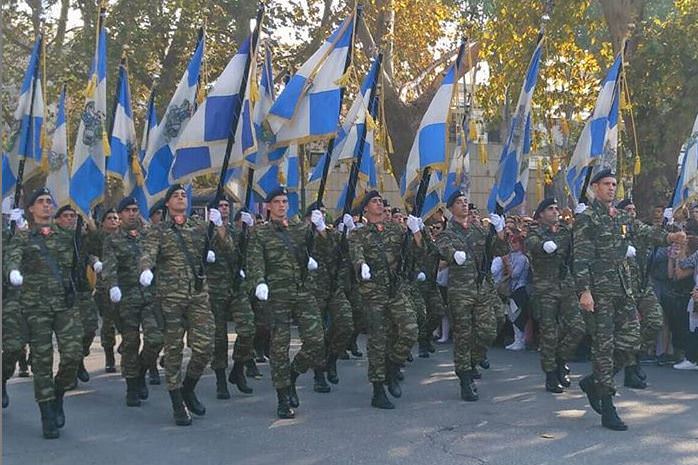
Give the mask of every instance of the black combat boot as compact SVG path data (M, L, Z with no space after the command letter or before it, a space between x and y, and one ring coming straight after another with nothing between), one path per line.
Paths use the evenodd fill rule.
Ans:
M291 419L295 417L295 413L289 404L288 394L286 389L277 389L277 401L278 399L277 414L278 418L283 419Z
M475 384L470 373L468 371L463 373L458 373L457 375L460 381L461 395L462 400L470 402L479 400L479 396L475 387Z
M647 386L646 382L641 379L638 375L635 366L626 366L624 369L624 386L629 388L636 389L645 389Z
M225 370L224 368L214 370L216 378L217 399L221 399L223 400L232 398L228 390L227 385Z
M564 389L559 380L558 375L556 371L545 372L546 375L545 386L546 391L553 393L563 393Z
M473 365L470 372L473 379L476 380L480 380L482 377L481 373L479 371L475 365Z
M200 378L195 378L187 376L184 380L181 391L181 395L188 410L198 416L204 416L206 412L206 408L198 399L195 393L195 388Z
M401 388L399 384L399 380L398 375L400 369L399 365L391 361L387 361L386 364L387 374L385 383L388 387L388 391L392 396L396 398L400 398L402 394Z
M146 378L147 368L142 366L140 370L138 378L136 378L138 382L138 395L141 400L147 400L149 396L149 392L147 384L145 378Z
M236 361L233 364L233 366L228 378L228 381L232 384L236 385L239 391L245 394L249 394L253 393L253 389L247 385L246 378L244 374L244 366L242 362Z
M406 361L410 363L412 363L414 360L413 356L411 352L412 351L410 351L407 356Z
M351 353L351 355L357 358L362 358L363 354L359 349L358 347L357 340L359 333L354 333L351 340L350 344L348 348Z
M175 389L169 391L173 409L173 415L175 422L176 426L188 426L192 424L192 419L186 407L183 399L183 395L181 389Z
M55 390L55 398L53 406L54 413L55 423L58 428L63 428L66 422L63 404L65 391L56 387Z
M104 347L105 357L105 373L115 373L116 371L115 363L115 359L113 347Z
M430 354L429 349L427 344L423 342L420 342L418 346L418 357L421 358L429 358Z
M613 403L613 396L609 394L601 397L602 423L603 427L616 431L626 431L628 428L626 424L622 421L618 415L615 407Z
M647 379L647 375L643 368L641 366L640 359L640 355L636 355L636 364L634 367L637 375L642 381L646 381Z
M373 387L373 394L371 402L371 406L375 408L384 409L393 409L396 407L390 401L386 395L384 388L383 383L379 382L372 383Z
M327 384L324 373L321 369L314 369L314 383L313 390L318 393L328 393L331 391L331 387Z
M570 387L571 383L569 376L570 370L566 363L562 360L557 360L556 372L560 385L566 388Z
M58 439L60 434L56 423L56 419L53 401L45 401L38 403L40 409L42 425L42 431L44 439Z
M427 342L427 348L429 352L430 353L434 353L436 352L436 348L435 347L432 339L430 338Z
M489 369L491 365L489 360L486 358L479 362L479 366L484 369Z
M157 360L156 360L154 361L153 361L152 365L149 369L149 384L152 385L160 385L161 381L159 372L157 364Z
M126 378L127 389L126 396L126 405L129 407L141 407L141 400L139 394L140 386L140 382L139 378Z
M30 376L27 357L26 352L26 350L23 350L20 355L18 362L19 368L18 377L25 378Z
M254 358L252 358L245 362L245 371L247 377L257 379L261 379L263 376L258 367Z
M299 398L296 389L296 383L298 376L301 374L292 369L291 368L290 379L290 384L288 388L288 402L291 407L295 408L299 408Z
M2 408L4 409L8 407L9 405L9 397L7 393L7 391L6 384L7 384L6 380L2 380Z
M84 363L84 359L82 362L81 360L77 373L77 379L84 383L89 382L90 378L89 374L85 367Z
M588 399L589 403L593 410L599 414L602 414L600 396L594 380L593 375L588 375L581 379L579 383L580 388L586 395Z
M331 383L337 385L339 381L337 370L337 356L332 354L328 357L327 364L327 380Z

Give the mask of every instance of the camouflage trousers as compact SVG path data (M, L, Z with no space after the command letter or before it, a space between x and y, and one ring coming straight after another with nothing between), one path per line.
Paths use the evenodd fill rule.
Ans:
M16 362L20 359L25 344L27 327L21 309L19 301L19 291L15 289L5 289L7 297L3 299L2 306L2 371L3 381L11 378L15 370Z
M94 299L101 319L100 336L101 346L106 349L112 349L116 344L116 331L121 332L120 326L119 315L116 305L111 302L108 293L105 289L98 288L95 292Z
M364 308L359 289L355 286L351 286L345 293L346 296L351 306L353 324L355 333L367 333L366 309Z
M369 382L384 382L386 378L386 362L391 361L397 364L401 364L405 362L413 345L417 342L418 332L417 318L407 295L408 290L405 286L396 292L395 297L391 298L386 287L381 287L374 283L369 282L360 288L366 312L368 335L367 351L368 355L368 376Z
M643 293L638 293L635 300L640 319L640 350L644 353L650 351L654 352L658 334L664 324L664 315L662 309L654 292L651 289Z
M164 343L162 316L155 313L159 311L153 302L144 301L140 295L128 296L119 303L114 306L120 322L122 341L121 368L122 376L126 378L135 378L155 363ZM143 336L142 349L141 346L141 327Z
M324 323L325 333L325 345L329 354L338 355L343 354L351 340L354 329L352 314L352 308L343 289L337 289L331 297L328 295L329 285L317 285L315 294L317 301L320 307L322 319Z
M539 344L541 357L541 365L544 372L549 372L556 369L558 360L567 361L573 356L578 345L585 333L585 325L574 289L563 285L550 283L550 286L543 289L536 289L534 299L540 330Z
M422 329L426 326L427 313L426 304L421 292L416 282L411 282L406 284L406 296L417 320L418 332L418 340L421 341L420 337Z
M42 402L54 399L56 389L64 390L69 386L74 383L79 365L82 359L82 342L83 330L78 308L74 306L68 310L62 302L58 302L61 297L52 299L40 305L24 302L24 313L28 327L29 341L32 358L32 368L35 396L36 402ZM54 351L53 340L54 332L56 337L60 360L58 370L54 379L53 372Z
M430 286L420 286L421 294L426 306L426 315L424 321L419 326L419 332L418 341L423 344L431 342L434 331L438 328L441 323L442 319L446 314L446 310L443 298L441 292L434 284Z
M273 289L273 286L270 290L270 297L267 303L271 320L271 337L270 364L272 381L276 389L282 389L290 386L290 374L292 369L298 373L304 373L309 369L323 369L325 364L324 336L321 314L315 297L309 290L302 288ZM289 354L291 339L291 325L294 319L297 320L301 342L301 347L291 363Z
M89 356L91 344L94 340L99 325L97 307L91 291L82 291L77 293L76 304L79 311L83 331L82 342L83 357Z
M192 350L185 377L198 378L202 375L212 356L213 346L212 336L214 331L214 319L209 305L208 292L205 287L202 292L191 294L185 293L160 297L165 330L164 331L164 348L165 374L168 390L173 390L181 387L183 354L184 344L183 338L186 333L188 347Z
M255 333L255 316L249 299L244 292L222 294L211 292L210 296L211 308L214 318L214 345L211 369L224 369L228 367L228 321L235 322L236 335L233 351L233 360L243 362L252 358Z
M496 291L488 285L477 290L448 289L448 305L452 320L451 331L454 341L454 360L455 370L457 374L463 373L470 370L479 362L486 358L487 347L493 342L496 336L496 314L494 309L492 295Z
M624 295L596 293L592 290L595 307L593 312L584 312L587 323L587 327L590 331L592 339L592 345L591 356L594 379L603 394L615 394L614 374L634 361L639 346L640 328L637 312L633 299Z

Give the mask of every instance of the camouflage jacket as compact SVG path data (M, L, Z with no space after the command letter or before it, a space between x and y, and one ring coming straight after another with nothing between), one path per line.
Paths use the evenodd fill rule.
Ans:
M530 259L532 274L532 284L537 291L543 292L553 284L560 285L565 284L573 287L574 283L570 268L572 251L572 232L570 228L564 225L560 225L555 233L549 225L537 224L530 228L525 241L526 250ZM557 250L549 255L543 248L543 244L549 241L555 242Z
M654 244L666 243L667 234L658 226L652 227L630 217L626 212L619 209L615 217L611 217L606 206L596 200L581 214L577 215L573 231L574 242L573 265L573 272L578 295L587 290L618 295L632 295L631 282L631 273L626 254L628 246L639 240L648 241Z
M241 269L246 272L245 267L241 262L243 258L240 249L240 243L242 232L230 223L227 228L230 239L223 244L219 243L211 247L216 255L216 262L212 264L208 264L207 271L207 276L210 293L215 294L226 295L235 291L240 289L246 281L241 279L237 271Z
M151 288L141 288L139 281L140 274L139 263L147 234L147 230L141 226L131 229L121 228L113 233L105 236L102 257L103 263L102 280L106 289L117 286L121 289L123 296L123 301L136 300L142 299L143 304L151 300Z
M93 233L90 246L95 255L92 264L96 260L100 260L103 264L105 263L104 250L104 245L108 237L113 234L101 229ZM112 286L108 286L104 277L104 272L96 275L96 289L99 291L103 291L107 290ZM118 230L113 233L119 232Z
M369 223L363 227L353 230L349 236L349 251L351 262L355 272L360 273L361 264L365 263L370 267L371 278L370 282L376 283L380 286L390 286L392 282L396 285L399 281L400 270L399 269L405 231L400 225L393 223ZM360 285L366 284L358 276Z
M651 241L651 237L645 236L639 236L632 234L631 240L636 248L636 257L628 259L632 277L633 292L637 293L638 295L645 294L649 292L653 292L652 280L646 277L648 270L647 268L650 254L653 253L654 245Z
M317 261L319 266L315 278L316 286L328 292L330 288L335 289L345 288L348 286L349 272L349 262L345 248L340 246L342 239L342 235L339 231L327 229L324 237L319 234L316 239L313 254L313 258ZM330 282L334 279L334 283Z

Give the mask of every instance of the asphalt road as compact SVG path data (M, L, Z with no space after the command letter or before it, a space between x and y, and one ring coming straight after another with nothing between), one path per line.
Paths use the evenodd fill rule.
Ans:
M305 465L318 464L456 464L460 465L481 464L586 464L679 465L698 464L698 372L679 372L670 368L648 367L650 387L642 392L621 388L616 404L630 431L613 432L600 427L600 417L591 411L577 385L581 373L589 371L589 364L572 364L574 384L567 394L553 395L545 392L536 352L512 353L502 349L491 350L492 369L484 371L479 387L481 398L477 403L462 403L453 369L450 345L440 345L435 356L408 364L402 398L395 401L396 411L380 411L370 407L370 386L366 380L366 360L339 361L341 383L329 394L313 393L310 373L299 378L300 407L294 420L275 419L276 396L269 379L269 365L260 365L264 379L250 382L256 391L251 397L234 392L232 400L216 400L214 374L208 371L196 390L209 411L189 427L174 427L165 385L152 387L150 399L140 408L126 408L124 400L125 385L119 374L104 374L102 352L96 343L87 365L93 379L67 395L65 403L67 422L59 440L42 440L38 408L33 400L31 379L14 378L8 385L12 405L3 411L3 464L12 465L166 464L170 465L269 464Z

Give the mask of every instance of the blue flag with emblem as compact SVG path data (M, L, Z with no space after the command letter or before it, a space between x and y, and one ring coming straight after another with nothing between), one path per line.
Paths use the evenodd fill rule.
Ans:
M107 174L123 183L123 188L125 193L131 192L134 186L133 178L131 174L131 168L133 164L139 164L137 152L137 140L133 116L128 72L125 60L122 60L119 69L118 86L116 96L116 108L114 114L113 127L110 140L111 154L107 161Z
M66 111L65 103L66 99L66 86L64 86L59 98L57 110L55 128L52 137L52 141L50 150L48 154L48 170L46 182L46 186L51 192L56 205L60 207L70 203L70 178L68 164L67 130Z

